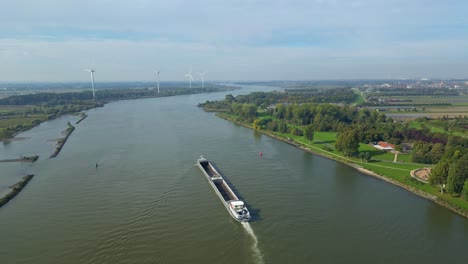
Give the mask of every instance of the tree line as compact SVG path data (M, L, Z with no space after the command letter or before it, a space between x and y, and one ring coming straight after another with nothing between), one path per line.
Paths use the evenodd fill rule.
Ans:
M468 153L468 139L446 133L431 132L426 126L419 129L410 127L407 122L397 122L381 113L371 109L352 106L324 103L307 102L308 98L307 92L302 94L307 97L297 101L303 101L307 103L293 103L285 101L284 93L263 93L259 92L237 97L228 94L224 100L204 103L199 106L221 110L235 116L239 121L251 123L255 129L305 136L310 141L313 137L313 131L334 132L338 133L335 144L335 148L346 156L358 156L359 143L366 143L381 141L386 141L396 145L397 150L401 150L403 142L413 145L412 160L419 163L437 164L430 178L432 184L447 184L447 190L454 195L460 194L464 190L463 186L468 178ZM358 157L364 160L368 160L370 154L363 153Z
M161 89L159 95L156 89L130 89L108 90L100 90L96 91L96 99L99 101L104 101L126 99L134 99L148 97L157 97L170 96L199 93L224 91L233 88L231 87L216 87L194 88L190 89L186 88L167 88ZM93 100L92 91L82 91L80 92L50 93L40 93L21 95L14 95L0 99L0 105L45 105L49 106L69 104L72 103L76 104L81 101Z

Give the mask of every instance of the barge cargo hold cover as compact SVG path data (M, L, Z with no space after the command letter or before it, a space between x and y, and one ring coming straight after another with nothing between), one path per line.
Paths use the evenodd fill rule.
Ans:
M221 175L209 161L202 157L197 160L197 164L204 174L206 178L216 193L227 210L234 219L240 222L248 222L250 219L250 214L248 210L243 201L239 200L238 198Z

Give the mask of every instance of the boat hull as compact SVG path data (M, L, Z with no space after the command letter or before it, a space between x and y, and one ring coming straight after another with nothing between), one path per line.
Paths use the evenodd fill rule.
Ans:
M197 165L203 173L205 177L229 213L236 221L243 222L248 222L250 219L250 214L248 210L245 206L241 209L236 210L234 204L240 203L244 204L238 198L224 179L221 175L216 169L208 160L202 158L197 160Z

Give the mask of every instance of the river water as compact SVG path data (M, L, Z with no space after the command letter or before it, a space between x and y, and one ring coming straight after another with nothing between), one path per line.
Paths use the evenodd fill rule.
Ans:
M196 107L196 103L223 98L227 93L218 93L112 102L101 108L88 110L89 117L79 124L56 159L47 159L54 149L54 141L66 127L66 122L79 120L74 116L68 116L48 122L19 135L28 139L0 145L0 159L37 154L42 155L37 163L0 163L0 193L27 172L37 175L15 199L0 209L0 263L282 263L468 263L468 221L452 212L397 187L361 173L343 164L304 152L292 146L223 120ZM213 161L248 205L254 218L250 224L240 224L231 218L195 164L200 154ZM247 86L233 94L272 90L267 87ZM257 156L261 150L264 157Z

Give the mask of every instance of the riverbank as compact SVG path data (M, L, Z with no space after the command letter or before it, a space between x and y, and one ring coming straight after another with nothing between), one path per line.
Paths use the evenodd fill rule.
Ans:
M434 195L425 191L399 181L390 176L375 172L369 169L364 168L350 159L331 152L308 145L280 135L266 130L255 130L251 125L235 120L224 114L217 113L216 116L239 125L253 130L286 143L294 146L304 151L330 159L348 165L365 174L385 181L411 192L423 198L427 199L452 211L468 219L468 210L466 210L450 203L439 196ZM409 174L407 175L411 178Z
M56 148L54 152L49 158L54 158L58 155L68 139L71 134L75 129L75 127L68 122L67 124L68 126L65 137L59 140L58 144L59 144Z
M33 177L34 176L32 173L31 175L27 175L22 178L22 180L11 186L10 187L11 191L4 196L0 198L0 207L1 207L7 203L12 199L20 192L21 192L28 183Z

